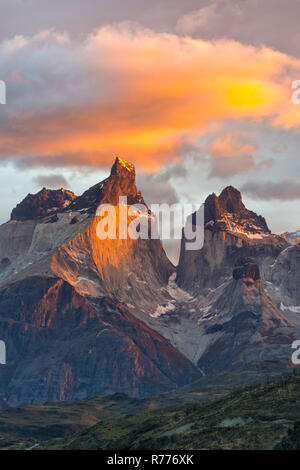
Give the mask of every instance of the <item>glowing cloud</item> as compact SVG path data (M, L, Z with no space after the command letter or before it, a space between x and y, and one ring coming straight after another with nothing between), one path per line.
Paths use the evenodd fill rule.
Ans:
M157 170L171 160L179 159L180 148L195 143L206 131L208 124L230 120L262 122L283 128L300 126L300 108L291 103L291 82L300 75L300 60L264 47L256 48L225 40L212 42L169 34L156 33L127 23L101 28L89 35L81 43L63 34L46 31L32 37L18 37L0 43L0 59L3 77L8 87L8 104L0 114L0 159L13 159L20 164L36 166L110 166L112 155L121 154L146 171Z

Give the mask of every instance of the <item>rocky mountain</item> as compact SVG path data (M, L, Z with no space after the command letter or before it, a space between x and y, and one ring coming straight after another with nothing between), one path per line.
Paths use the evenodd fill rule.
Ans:
M300 244L290 246L281 252L272 267L271 278L272 283L275 287L276 292L272 293L274 297L278 298L278 301L281 301L281 309L293 311L296 313L300 313L300 292L299 288L300 270Z
M258 265L250 258L240 258L233 267L232 280L226 284L219 295L201 319L203 331L202 340L206 347L198 362L199 366L206 372L213 370L233 369L256 360L260 357L266 360L290 356L292 340L296 332L295 325L286 318L279 310L265 292Z
M48 400L73 399L121 391L138 397L172 389L196 379L199 375L197 368L165 339L138 318L144 316L138 312L144 306L155 308L162 296L160 289L165 285L174 269L168 260L159 240L99 240L96 229L100 218L95 211L100 203L118 204L118 195L127 196L129 204L144 202L135 185L135 171L132 165L117 158L107 179L78 197L67 191L43 190L36 195L29 195L12 213L11 220L0 227L0 337L7 345L7 365L0 367L0 389L2 405L16 405L22 403L41 403ZM129 299L135 299L135 317L128 308Z
M231 277L232 267L241 256L248 256L253 257L258 261L263 278L267 280L270 276L270 267L279 254L288 244L281 236L271 234L264 218L245 208L240 192L231 186L223 189L219 197L212 193L206 200L204 206L204 246L202 250L196 251L185 251L185 239L183 237L177 277L177 281L179 286L194 292L204 288L215 288Z
M13 210L11 214L11 220L20 220L18 221L30 220L38 218L42 218L48 215L55 214L61 211L70 205L70 203L77 197L71 191L67 191L63 189L55 190L48 190L44 187L40 192L34 195L30 194L19 204Z
M300 263L297 246L290 247L286 239L271 233L264 218L247 209L244 205L239 191L230 186L224 189L218 198L214 193L206 199L204 207L205 222L204 231L204 247L197 251L186 251L183 237L177 276L177 284L191 295L197 313L194 314L195 330L201 340L194 349L193 361L206 373L213 370L232 369L246 363L264 358L291 358L291 342L300 336L300 327L298 286ZM197 222L193 213L193 224Z
M7 364L0 367L0 405L7 406L29 403L42 403L48 400L80 399L100 394L123 392L138 397L167 391L191 382L200 376L216 371L233 370L254 362L290 360L292 340L300 338L300 302L297 286L300 264L298 246L291 246L285 238L271 233L264 218L247 209L238 190L230 186L224 189L219 196L209 195L204 206L204 246L201 250L187 251L183 237L178 270L170 263L159 239L136 239L120 237L120 215L134 204L144 204L143 197L136 187L134 166L117 157L108 178L78 196L66 190L53 191L44 189L35 195L28 195L12 212L11 220L0 226L0 337L7 345ZM102 217L97 210L100 204L110 204L116 209L116 238L99 238L98 229ZM147 207L144 216L148 225L155 217ZM193 224L197 223L196 213L189 217ZM120 202L119 196L127 196L126 202Z
M280 235L290 243L293 245L299 244L300 242L300 230L299 230L295 232L285 232Z

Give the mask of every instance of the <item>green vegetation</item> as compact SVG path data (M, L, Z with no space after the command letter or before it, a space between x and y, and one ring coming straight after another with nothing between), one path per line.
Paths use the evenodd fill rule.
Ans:
M294 423L300 419L300 376L291 376L278 379L274 382L256 386L249 387L242 391L235 392L215 402L211 402L205 405L197 403L185 403L160 409L142 411L130 416L100 422L93 427L69 437L48 444L46 448L67 449L149 449L157 450L184 449L272 449L280 443L294 427Z
M0 412L0 449L23 449L39 444L36 448L61 449L214 449L269 449L283 445L294 430L294 424L300 421L300 376L292 375L292 370L283 363L268 362L258 365L254 364L244 369L207 376L190 385L169 393L142 399L135 399L122 394L100 397L74 402L55 402L7 409ZM292 438L294 446L297 439L294 434Z

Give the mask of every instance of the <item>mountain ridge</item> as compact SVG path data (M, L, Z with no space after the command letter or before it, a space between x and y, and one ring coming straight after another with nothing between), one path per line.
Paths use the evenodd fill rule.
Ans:
M299 302L296 281L291 293L283 281L293 260L293 275L297 277L300 262L295 251L284 238L271 233L264 218L247 209L238 190L230 186L224 189L219 196L209 195L205 203L204 247L200 250L185 251L185 239L182 240L179 266L176 271L168 259L159 239L98 239L97 228L101 218L97 211L100 203L113 205L118 216L120 197L127 196L126 208L135 203L144 204L143 197L136 187L134 166L117 156L108 178L88 189L80 196L58 190L51 192L44 190L24 200L23 205L26 209L20 219L14 218L0 227L0 338L7 342L9 363L0 372L3 381L0 396L3 405L36 402L52 399L78 399L96 393L108 393L125 390L136 397L171 389L190 382L200 375L222 370L232 370L263 358L270 360L290 360L290 344L300 333L300 322L295 309ZM33 208L32 218L27 217L30 202ZM147 206L145 215L150 222L152 215ZM144 339L143 345L139 340L139 333ZM90 380L96 377L94 386Z

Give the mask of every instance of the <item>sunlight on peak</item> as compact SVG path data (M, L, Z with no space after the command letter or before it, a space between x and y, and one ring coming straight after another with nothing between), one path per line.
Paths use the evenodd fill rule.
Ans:
M126 161L119 157L117 157L118 162L125 168L130 172L134 171L134 166L130 163Z

